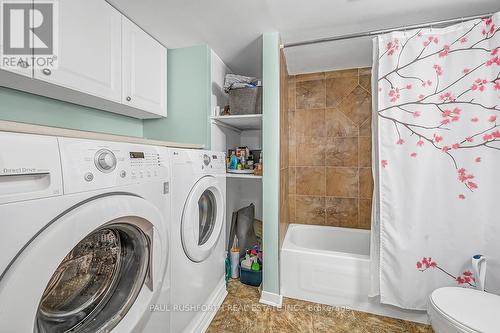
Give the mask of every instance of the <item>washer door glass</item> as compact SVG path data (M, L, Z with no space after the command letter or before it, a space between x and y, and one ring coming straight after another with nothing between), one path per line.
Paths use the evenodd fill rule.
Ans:
M198 262L203 261L210 256L214 247L218 244L218 240L223 228L225 207L225 198L219 182L214 176L205 176L196 183L191 190L186 200L181 220L181 240L184 251L186 255L191 261Z
M199 236L198 245L203 245L210 237L214 229L217 213L216 200L214 194L209 190L205 190L201 196L198 201L199 213Z
M144 283L148 270L150 252L148 238L141 230L131 224L115 223L96 230L79 242L66 256L53 275L44 292L38 308L36 320L38 332L48 333L69 332L84 332L109 331L122 319L135 300Z

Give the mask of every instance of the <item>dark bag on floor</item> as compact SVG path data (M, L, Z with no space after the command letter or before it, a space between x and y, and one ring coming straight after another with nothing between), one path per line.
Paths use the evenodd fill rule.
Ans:
M228 248L228 252L230 251L233 245L235 234L237 238L240 251L240 258L245 256L246 249L249 248L258 243L254 228L255 207L253 203L248 206L240 209L232 214L232 218L230 231Z

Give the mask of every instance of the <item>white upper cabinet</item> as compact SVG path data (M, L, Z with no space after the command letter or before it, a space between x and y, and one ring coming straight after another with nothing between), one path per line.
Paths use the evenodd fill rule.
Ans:
M129 106L147 111L165 117L167 113L166 100L167 102L167 53L166 48L125 17L122 17L122 64L123 68L122 89L122 103Z
M57 0L55 33L54 44L57 63L53 66L38 66L25 62L18 66L5 67L0 61L0 86L19 90L60 100L142 119L167 117L167 49L104 0ZM35 49L33 59L53 57ZM31 34L30 45L36 45L35 34ZM3 50L0 37L0 55ZM35 14L29 17L34 20Z
M57 68L35 68L34 73L34 78L75 90L111 101L121 103L122 66L121 61L121 23L122 15L106 2L102 0L72 0L58 2L58 15L59 19L58 38L59 51Z

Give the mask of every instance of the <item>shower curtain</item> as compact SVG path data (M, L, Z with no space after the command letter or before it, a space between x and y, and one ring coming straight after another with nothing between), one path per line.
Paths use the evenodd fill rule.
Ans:
M488 259L486 286L488 292L500 293L500 214L495 210L500 200L500 12L487 19L470 21L441 29L424 29L392 33L377 37L374 42L373 92L373 144L374 202L372 216L372 296L380 296L380 302L408 309L425 310L430 293L436 288L447 286L474 288L476 278L471 270L471 256L483 253Z

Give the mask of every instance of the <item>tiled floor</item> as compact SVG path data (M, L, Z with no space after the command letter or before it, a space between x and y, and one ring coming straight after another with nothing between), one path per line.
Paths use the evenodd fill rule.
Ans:
M258 303L259 295L257 288L246 286L237 281L232 281L228 288L228 296L209 327L206 333L305 333L309 332L318 333L430 333L434 332L429 326L350 310L325 306L313 303L285 298L283 309L278 309Z

